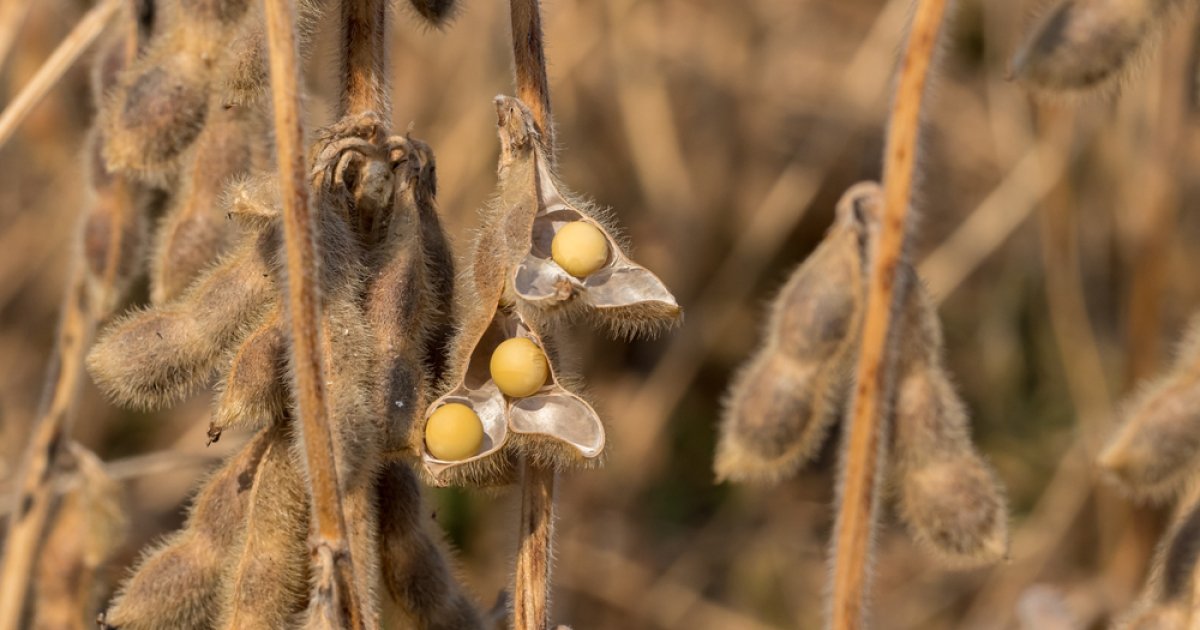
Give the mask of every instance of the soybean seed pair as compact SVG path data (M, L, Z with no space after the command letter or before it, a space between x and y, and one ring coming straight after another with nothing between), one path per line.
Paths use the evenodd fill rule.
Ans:
M795 271L772 306L764 345L739 374L731 387L714 467L719 480L776 482L791 475L815 455L831 425L844 411L849 400L866 294L866 266L878 220L881 192L877 184L867 183L854 186L839 201L835 223L814 253ZM893 458L887 469L900 513L914 538L951 566L979 564L1000 559L1007 552L1007 527L1004 497L995 477L971 445L966 411L951 385L941 358L943 344L939 322L910 264L901 265L897 285L903 299L895 316L900 328L895 342L896 358L891 377L894 391L888 419L892 439L879 456Z

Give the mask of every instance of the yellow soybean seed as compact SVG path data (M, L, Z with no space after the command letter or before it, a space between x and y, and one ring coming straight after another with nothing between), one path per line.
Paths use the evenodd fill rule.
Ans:
M575 221L560 228L553 238L551 246L552 259L567 272L576 277L583 278L597 271L607 262L609 251L607 238L599 228L585 221Z
M466 459L478 453L483 443L484 433L482 424L477 414L469 406L459 403L449 403L437 409L428 419L425 431L425 441L428 452L439 460L454 461Z
M513 397L524 397L532 395L539 390L549 377L549 368L547 359L541 348L528 338L511 338L499 344L493 353L490 362L490 371L492 379L503 394Z

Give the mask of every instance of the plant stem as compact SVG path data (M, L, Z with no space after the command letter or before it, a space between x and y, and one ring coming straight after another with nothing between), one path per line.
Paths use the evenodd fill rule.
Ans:
M539 0L511 0L510 4L516 87L516 95L530 110L549 154L553 155L554 135L542 31Z
M32 431L18 483L14 489L12 515L5 542L3 563L0 576L0 630L14 630L19 627L29 582L47 518L55 497L54 486L59 459L64 450L74 417L85 357L95 331L95 319L88 307L87 279L82 260L76 262L61 311L54 354L50 360L42 407Z
M521 527L515 579L513 621L515 630L547 630L550 621L549 609L554 510L554 498L556 475L555 471L537 467L525 461L522 478Z
M391 108L386 71L386 41L388 9L386 0L342 0L341 11L343 34L342 76L344 83L342 91L341 117L358 115L369 112L377 114L383 122L390 123Z
M301 432L312 501L313 526L311 549L315 575L331 575L329 601L340 626L357 629L362 627L363 617L355 588L354 569L348 546L328 414L325 369L319 349L322 321L318 280L314 213L310 203L300 106L299 78L295 7L292 0L264 0L280 190L282 198L287 280L287 300L292 342L293 389Z
M903 261L906 237L906 217L909 212L922 101L947 0L919 0L904 54L891 113L884 164L884 205L880 231L873 255L849 433L848 447L843 464L843 481L835 541L830 626L834 630L855 630L863 628L869 582L869 563L877 498L883 413L886 409L891 365L889 341L900 298L896 289L897 272Z

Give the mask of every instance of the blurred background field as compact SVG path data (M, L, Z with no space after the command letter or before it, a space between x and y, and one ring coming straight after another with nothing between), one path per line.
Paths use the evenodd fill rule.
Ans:
M554 617L576 628L817 628L821 622L838 434L815 465L772 489L713 485L711 458L725 383L756 345L765 301L822 237L841 191L858 180L878 178L889 83L910 4L909 0L547 0L543 6L562 176L575 190L614 210L643 263L662 277L686 309L685 325L652 342L612 343L579 329L571 353L609 427L609 457L603 469L568 476L560 486ZM1100 481L1090 461L1113 426L1121 398L1165 364L1184 322L1200 300L1200 216L1188 211L1200 198L1197 178L1195 30L1190 13L1180 16L1114 96L1040 103L1004 77L1009 57L1040 3L961 0L948 32L922 149L919 230L912 250L944 319L948 362L972 414L975 439L1009 488L1014 536L1011 561L990 569L954 573L937 567L916 548L889 514L879 532L874 596L875 628L1019 628L1021 616L1062 606L1085 627L1100 627L1135 596L1164 517L1162 509L1133 505ZM48 96L0 153L0 480L16 468L36 408L85 189L81 146L92 115L85 60ZM466 0L458 18L444 31L428 30L400 8L394 26L395 126L429 142L438 156L440 206L460 252L493 185L497 153L492 96L511 91L507 6L495 0ZM208 467L246 436L230 434L206 449L207 395L165 414L138 414L115 409L88 386L74 436L125 475L134 532L112 574L115 582L143 545L180 525L187 496ZM481 602L489 606L510 576L517 512L517 494L429 490L438 519L459 551L463 573ZM82 0L36 1L3 70L3 100L11 99L90 4ZM331 29L318 31L309 63L310 128L329 122L334 85Z

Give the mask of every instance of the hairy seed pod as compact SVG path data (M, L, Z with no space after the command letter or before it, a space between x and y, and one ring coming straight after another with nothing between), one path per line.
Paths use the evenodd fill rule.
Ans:
M215 442L225 430L235 427L259 428L284 418L287 412L287 389L284 381L287 371L288 352L285 325L280 308L276 307L255 330L245 337L235 351L221 385L208 431L209 440Z
M905 266L901 271L907 278L900 280L907 288L897 367L899 375L895 390L893 454L899 513L915 540L949 566L975 566L996 562L1008 553L1007 509L1003 491L995 475L972 447L966 408L954 390L942 362L942 337L937 315L911 267Z
M714 467L718 480L774 482L792 474L818 451L829 426L841 410L852 367L865 294L864 250L873 226L873 209L880 201L880 190L876 184L860 184L850 189L839 202L836 221L814 253L797 268L772 305L763 346L734 379L727 401Z
M272 263L278 240L278 230L267 230L261 233L248 235L238 247L198 279L179 300L127 316L107 327L88 356L88 368L98 386L112 399L123 405L138 408L161 407L178 400L209 379L220 357L271 302L273 288Z
M146 243L148 217L162 201L161 195L137 183L118 176L105 166L99 154L104 139L98 130L93 130L87 141L89 170L92 187L91 202L83 217L82 247L92 304L98 317L103 319L115 311L142 270L143 249Z
M458 8L456 0L409 0L409 6L430 25L439 28L444 26L453 19L457 12Z
M409 138L410 154L416 158L418 166L408 182L417 210L417 219L420 226L422 259L425 263L427 290L430 302L427 307L430 311L425 340L425 362L430 374L429 383L441 384L446 368L446 357L455 329L455 316L454 299L456 266L449 240L442 226L436 202L437 183L436 164L432 151L424 142Z
M220 582L237 553L237 543L242 538L251 488L251 483L275 436L270 430L264 430L255 436L206 482L194 501L185 528L173 534L140 560L133 574L124 584L102 620L102 627L111 630L153 630L164 628L204 630L213 626L220 612Z
M1123 630L1139 630L1184 628L1193 602L1194 578L1200 556L1200 484L1192 484L1181 497L1174 511L1171 523L1158 543L1147 581L1137 601L1128 613L1120 617L1114 627Z
M1016 78L1035 88L1058 92L1094 89L1109 83L1132 64L1132 60L1160 27L1175 0L1063 0L1038 23L1014 57L1011 69Z
M267 61L266 35L262 3L253 2L251 9L235 31L228 45L230 54L222 58L218 72L217 99L224 105L247 106L259 103L267 92L269 73ZM296 0L297 32L301 54L309 49L308 45L317 27L317 21L322 12L321 2L310 0Z
M233 179L246 174L255 162L254 142L261 136L262 126L255 113L242 108L224 108L216 112L200 136L183 169L180 187L167 214L161 222L157 232L155 250L151 265L151 302L160 304L177 298L203 270L215 262L230 240L231 222L227 219L220 199L225 188Z
M224 59L231 55L229 45L238 31L238 20L247 13L248 0L183 0L177 5L170 5L166 22L144 54L123 72L115 89L111 91L102 109L100 123L105 132L106 143L104 154L109 166L115 170L153 181L163 181L177 165L180 157L196 140L211 116L210 87Z
M380 547L383 582L389 595L403 616L403 622L396 627L409 627L424 630L481 630L485 627L479 610L456 578L440 535L433 533L422 509L422 497L415 475L404 463L393 463L386 468L378 487L378 497L380 512Z
M122 489L119 483L110 477L99 459L80 445L72 443L70 449L75 460L79 485L63 497L42 548L35 574L32 628L36 630L81 630L92 626L96 611L98 589L105 587L102 568L125 541L130 522L122 506Z
M308 532L308 499L300 472L292 459L286 434L276 429L249 490L245 532L237 558L222 581L221 612L216 627L234 630L270 630L292 626L293 620L305 607L305 596L308 589L308 556L306 543Z
M497 298L516 304L522 315L536 325L543 319L582 311L619 336L629 337L652 333L678 322L683 312L673 296L654 274L630 260L604 223L605 215L584 203L574 201L556 177L529 110L517 99L497 96L496 103L502 148L499 193L485 211L484 222L474 253L473 279L482 298L498 293ZM582 223L601 233L607 242L608 257L600 268L582 279L574 276L553 260L552 245L556 234L567 226Z
M1194 317L1190 323L1178 356L1168 372L1143 388L1124 406L1125 421L1099 457L1099 464L1120 487L1138 498L1156 500L1167 499L1178 493L1188 480L1194 477L1200 453L1200 317Z

